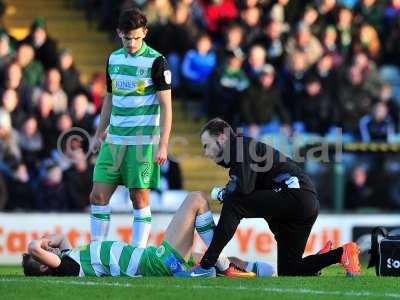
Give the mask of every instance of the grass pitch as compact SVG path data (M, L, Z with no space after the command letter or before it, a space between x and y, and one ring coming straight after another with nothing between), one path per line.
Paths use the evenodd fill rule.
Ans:
M400 299L399 284L400 278L379 278L374 275L374 270L364 268L362 276L355 278L345 278L343 269L336 267L325 269L321 277L303 277L291 278L279 277L260 279L231 279L227 278L205 279L146 278L113 278L109 277L99 278L76 278L72 277L64 278L49 277L33 278L24 277L20 267L10 267L2 266L0 270L0 299L75 299L94 299L98 300L103 299L155 299L159 300L168 299L174 300L185 299L193 300L246 299L252 300L257 299L280 300L289 299L297 300L308 299L374 299L378 300L393 299Z

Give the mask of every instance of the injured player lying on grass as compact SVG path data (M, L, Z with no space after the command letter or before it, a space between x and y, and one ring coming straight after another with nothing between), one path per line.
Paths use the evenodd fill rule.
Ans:
M117 241L93 241L87 245L73 249L65 237L58 235L49 236L30 242L27 253L23 255L22 265L26 276L127 276L131 277L140 276L179 276L200 261L202 255L196 254L192 255L193 238L195 228L207 247L211 242L215 225L213 218L206 199L200 192L194 192L189 194L172 219L165 233L165 239L158 248L152 246L145 248L140 248ZM226 256L221 255L216 264L216 268L212 268L200 274L194 273L192 277L215 277L217 273L223 276L236 277L265 277L272 276L274 272L272 265L262 262L246 262L237 258L231 258L231 262Z

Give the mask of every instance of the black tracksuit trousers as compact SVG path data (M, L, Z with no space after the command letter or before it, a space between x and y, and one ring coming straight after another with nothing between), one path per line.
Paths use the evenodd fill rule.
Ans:
M314 193L309 191L298 189L290 189L271 190L256 190L249 195L237 197L231 195L225 198L218 224L215 229L213 241L204 256L201 262L202 267L207 268L214 266L217 259L224 247L233 236L242 218L264 218L267 222L276 239L278 256L277 266L278 276L309 276L316 275L322 268L339 262L343 251L341 247L325 254L317 255L311 255L303 258L304 250L313 225L318 215L319 203Z

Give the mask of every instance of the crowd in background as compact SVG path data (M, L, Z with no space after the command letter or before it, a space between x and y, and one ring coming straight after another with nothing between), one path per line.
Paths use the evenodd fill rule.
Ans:
M390 141L398 130L400 95L398 91L400 78L398 69L400 49L397 42L399 31L400 0L381 1L373 0L316 0L312 1L266 0L191 0L115 1L87 0L87 12L92 23L97 19L99 28L113 30L119 10L134 5L141 7L148 16L149 24L148 43L166 56L172 70L174 92L188 102L198 102L196 118L204 114L208 117L220 116L229 121L236 127L245 127L250 135L257 137L266 133L277 132L282 129L289 133L298 132L316 133L322 135L329 134L333 126L339 126L352 140L371 141ZM97 15L93 15L93 7L97 7Z
M346 141L379 142L390 142L396 139L399 129L400 79L400 0L323 0L307 1L285 0L152 0L148 1L116 0L71 0L72 5L85 10L89 25L109 32L113 40L120 10L133 6L139 6L147 14L149 31L146 42L166 56L171 69L174 98L184 101L193 120L220 116L250 136L259 137L268 134L283 133L289 136L296 134L314 134L328 137L337 126L342 128ZM58 49L56 41L47 32L45 21L39 18L33 22L30 33L23 41L16 41L4 31L0 34L0 175L0 208L10 209L65 210L81 211L87 207L93 164L82 152L74 151L74 163L64 159L57 150L57 137L64 131L72 127L80 127L93 134L105 91L105 73L94 74L88 86L82 86L72 53L65 49ZM346 189L346 208L353 209L362 206L385 208L400 208L400 190L373 188L377 180L393 179L395 188L400 168L397 164L380 158L374 160L375 164L357 162L352 165ZM369 176L378 170L382 176ZM12 195L13 201L7 201L6 195Z

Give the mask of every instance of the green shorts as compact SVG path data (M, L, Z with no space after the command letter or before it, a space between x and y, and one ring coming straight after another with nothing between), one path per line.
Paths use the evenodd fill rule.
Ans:
M182 256L166 241L163 241L158 248L151 246L146 248L143 253L140 259L139 266L139 274L143 276L172 276L173 272L181 270L187 270L195 264L192 261L186 262Z
M119 185L123 185L128 188L158 188L160 180L160 166L154 162L156 147L155 145L143 145L139 146L133 145L121 145L111 144L104 142L101 147L94 169L93 182Z

